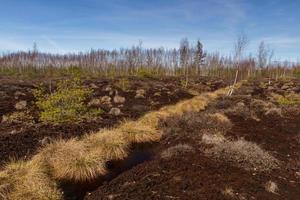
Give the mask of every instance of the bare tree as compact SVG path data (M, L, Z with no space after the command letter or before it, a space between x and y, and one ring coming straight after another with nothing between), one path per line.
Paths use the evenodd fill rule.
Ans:
M240 63L244 52L249 42L247 35L245 33L241 33L238 37L234 47L235 53L235 58L234 56L236 63L237 67L239 67L239 63Z
M257 57L258 61L258 65L260 69L262 69L267 66L268 58L268 51L264 42L265 41L261 41L258 48L258 56L257 54L258 58Z
M204 53L203 48L203 46L199 39L196 45L196 49L194 57L194 61L196 69L196 73L199 74L201 74L201 67L204 62L205 56L206 58L206 53Z
M236 70L235 79L233 85L232 84L231 88L228 93L229 96L232 95L234 88L235 84L236 84L239 72L241 60L244 52L249 42L248 38L247 37L244 33L241 33L238 37L235 46L235 60Z
M185 83L187 86L188 82L189 71L188 66L189 50L189 42L187 38L185 38L181 40L180 45L180 50L179 48L180 54L180 62L182 68L183 66L185 77Z

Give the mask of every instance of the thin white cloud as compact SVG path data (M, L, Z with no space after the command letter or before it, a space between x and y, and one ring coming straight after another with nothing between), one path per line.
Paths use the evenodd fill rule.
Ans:
M49 49L52 51L56 51L58 53L66 53L66 51L61 47L60 46L56 41L47 36L42 36L43 39L48 43L51 48Z
M14 51L18 50L25 49L28 47L27 44L21 41L19 41L5 37L1 37L0 35L0 50L3 51Z

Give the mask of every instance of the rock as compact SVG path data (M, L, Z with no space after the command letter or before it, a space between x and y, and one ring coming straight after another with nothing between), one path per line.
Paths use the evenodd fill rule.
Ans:
M132 110L138 112L145 112L149 110L149 107L148 106L140 105L134 105L133 107L132 105Z
M19 91L16 91L14 94L15 97L25 96L27 95Z
M99 88L96 84L92 83L91 82L90 87L94 89L98 89Z
M114 100L115 103L120 104L124 103L126 99L124 99L126 98L118 95L116 95L113 100Z
M272 91L275 89L274 87L270 86L267 88L267 90Z
M300 92L300 87L295 87L291 88L291 90L297 93Z
M103 91L108 92L112 91L112 87L110 86L108 86L104 88Z
M121 110L118 108L114 108L116 107L112 108L111 109L109 113L110 114L115 116L119 116L121 114Z
M15 108L18 110L22 110L26 108L27 106L27 101L20 101L15 104Z
M144 89L140 89L136 91L136 94L135 98L145 98L146 91Z
M9 118L7 117L9 116L3 115L2 118L1 123L3 123L7 122Z
M109 96L102 96L100 99L101 103L107 105L107 104L111 104L111 97Z
M171 93L173 92L169 91L166 93L170 96L173 94Z
M288 85L284 85L280 88L283 90L286 90L290 88L290 86Z
M157 92L155 93L154 94L155 97L160 97L161 95L161 93L159 92Z

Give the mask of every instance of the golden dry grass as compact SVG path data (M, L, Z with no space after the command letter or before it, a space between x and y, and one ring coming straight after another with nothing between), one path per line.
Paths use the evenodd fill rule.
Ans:
M131 121L128 121L121 124L117 131L119 131L122 133L123 137L125 137L128 142L133 143L140 143L157 142L161 139L161 135L160 131L154 128L150 125L148 125L144 123Z
M213 113L215 114L210 114L211 117L222 123L229 123L227 124L231 123L230 119L225 115L222 113Z
M20 161L12 162L6 166L4 170L0 174L0 199L9 200L58 200L63 199L62 193L58 188L55 182L50 177L47 168L41 163L33 160L28 162Z
M92 154L97 155L107 161L112 160L121 160L127 157L128 156L129 148L130 143L128 142L122 133L123 132L117 132L119 131L114 129L112 130L105 129L101 131L91 135L87 135L83 140L87 149L89 149L89 154Z
M82 181L89 181L94 179L100 175L106 174L105 162L103 157L99 156L99 154L95 154L89 153L89 149L85 145L83 142L75 139L71 139L67 141L61 140L50 144L42 150L38 156L41 162L46 162L49 167L50 167L50 171L53 177L58 180L68 180L77 182Z

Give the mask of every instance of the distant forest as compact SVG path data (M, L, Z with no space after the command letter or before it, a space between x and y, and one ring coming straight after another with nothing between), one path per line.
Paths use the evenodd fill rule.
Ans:
M191 44L186 38L181 40L179 48L170 49L160 48L143 48L141 44L128 48L122 48L118 50L91 50L87 52L63 54L52 54L39 52L36 43L32 49L26 52L22 51L4 54L0 58L0 74L5 75L61 75L68 74L71 70L76 70L83 74L94 76L133 76L137 75L144 76L213 76L225 78L231 78L235 76L238 69L239 79L244 79L249 77L264 76L262 77L278 78L288 76L299 76L300 70L300 63L282 62L276 62L272 61L274 52L267 47L264 42L260 43L256 57L242 55L247 45L247 39L242 35L236 40L234 56L222 56L219 52L209 53L205 51L202 43L198 40L195 44Z

